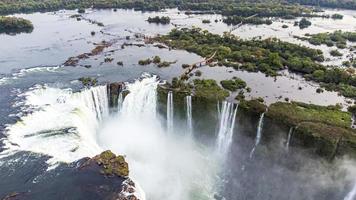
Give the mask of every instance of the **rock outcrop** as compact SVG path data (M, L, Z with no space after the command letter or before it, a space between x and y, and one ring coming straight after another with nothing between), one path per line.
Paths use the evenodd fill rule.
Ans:
M107 85L108 91L109 106L112 108L116 108L118 104L118 99L120 92L122 92L125 86L123 82L112 82L114 83L110 83Z

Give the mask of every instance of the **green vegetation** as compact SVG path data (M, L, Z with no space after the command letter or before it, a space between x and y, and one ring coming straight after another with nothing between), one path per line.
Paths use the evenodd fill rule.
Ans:
M288 25L284 25L286 24L282 25L282 28L288 28Z
M290 67L293 71L300 72L308 71L306 67L298 66L296 62L304 62L310 69L318 69L322 67L314 61L323 61L323 56L321 51L281 41L277 39L255 40L243 40L231 34L225 34L222 36L204 31L198 28L188 29L185 28L181 29L174 29L167 35L156 38L157 41L162 42L173 48L182 49L192 52L204 57L210 57L215 51L217 52L214 59L223 65L237 69L243 69L249 71L260 71L272 76L277 76L277 71L285 68L285 66Z
M161 58L158 56L154 56L153 60L151 61L156 64L157 64L161 62Z
M25 32L28 33L32 32L34 28L32 23L29 20L21 18L13 17L1 17L0 15L0 33L13 34Z
M309 27L311 24L311 22L305 18L302 18L298 23L300 29L303 29Z
M330 47L335 45L336 46L339 48L343 48L342 49L346 47L346 43L347 41L352 42L356 42L356 32L344 32L340 30L336 31L332 32L334 33L320 33L311 35L309 34L305 36L307 37L298 38L302 40L307 40L310 44L317 45L325 44L326 45Z
M208 100L223 100L227 97L229 96L229 92L223 89L217 84L215 80L211 79L195 79L193 83L194 83L194 93L196 97L199 97L204 98Z
M333 19L343 19L343 15L339 14L334 14L330 17Z
M320 106L296 102L288 103L277 102L269 106L266 116L278 122L294 128L294 138L299 139L303 146L312 148L317 154L331 158L338 154L351 153L355 153L356 137L356 131L351 128L351 113L340 111L338 106Z
M87 87L94 86L97 84L97 80L96 78L86 77L82 77L78 79L83 85Z
M309 17L320 16L312 13L312 9L303 7L295 4L287 4L283 2L270 1L258 2L252 0L246 1L217 0L219 1L207 0L203 1L185 0L180 1L172 0L158 1L160 0L95 0L91 1L81 0L25 0L27 1L19 0L0 0L0 14L7 14L23 12L49 11L53 11L61 9L78 9L82 12L85 8L89 8L91 7L100 9L105 8L115 8L132 9L144 11L158 11L162 9L178 7L179 10L185 10L198 11L202 13L211 12L219 13L225 15L233 15L247 17L256 14L260 17L277 17L292 18L300 16Z
M162 17L156 16L154 17L150 17L146 20L150 23L163 24L168 24L170 23L170 19L167 15L167 17L163 16Z
M152 60L149 58L148 58L144 60L139 60L138 63L140 65L148 65L152 63Z
M189 29L185 28L181 29L174 29L167 35L156 38L156 41L164 43L172 48L183 49L197 54L204 57L209 57L216 51L216 55L214 59L219 65L223 65L228 67L232 67L237 70L245 70L253 72L260 71L271 76L277 76L279 71L286 68L293 72L300 73L308 80L313 80L322 83L322 86L329 90L339 91L343 95L347 97L356 97L356 78L352 73L334 66L325 66L318 63L324 59L321 51L302 46L281 41L277 39L273 38L262 40L255 39L251 40L243 40L233 35L227 33L222 36L204 31L198 28Z
M236 25L241 23L246 24L254 24L256 25L265 24L269 25L272 24L272 21L268 19L265 19L257 17L248 18L240 16L229 16L225 18L224 17L223 22L229 25Z
M330 53L332 56L337 57L341 57L343 54L337 50L331 50Z
M207 24L211 23L211 21L207 19L203 19L202 22L202 23Z
M161 68L162 67L168 67L172 64L176 63L176 61L171 62L167 61L162 61L160 57L158 56L154 56L153 59L149 58L148 58L144 60L139 60L138 63L140 65L148 65L152 63L154 63L156 66Z
M129 171L128 164L123 156L119 155L117 156L109 150L107 150L96 156L93 159L98 165L102 167L101 173L102 173L107 176L114 176L114 175L122 177L126 177L129 175Z
M237 79L229 80L224 80L220 82L223 88L231 91L236 91L236 90L245 88L247 86L246 83L246 82L239 78L235 78Z
M82 14L85 13L85 9L83 8L79 8L78 11L78 13Z
M334 8L354 9L356 9L356 1L350 0L317 0L319 1L311 0L285 0L288 2L293 3L297 3L303 5L308 5L325 7Z
M239 108L243 109L249 112L257 114L260 114L266 111L267 107L267 106L263 104L260 100L256 99L248 100L249 101L241 99L239 103Z
M278 102L271 105L268 110L267 115L271 117L287 124L291 126L297 126L299 123L307 121L310 122L317 122L340 127L347 128L351 127L351 114L347 112L340 111L334 106L328 106L328 107L302 103L297 102L287 103L282 102Z

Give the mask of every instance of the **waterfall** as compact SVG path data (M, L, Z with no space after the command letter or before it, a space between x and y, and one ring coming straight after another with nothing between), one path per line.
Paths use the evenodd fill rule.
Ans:
M109 112L107 91L106 86L99 86L84 90L80 92L73 93L71 89L62 89L45 86L38 86L23 94L24 98L24 106L22 109L25 114L17 123L7 126L6 131L7 137L4 142L9 154L18 151L29 151L41 154L49 155L51 157L48 161L49 164L55 164L60 161L65 162L71 162L86 156L93 156L100 152L101 148L97 144L96 139L101 120L107 117Z
M355 184L350 192L345 196L344 200L355 200L356 196L356 182Z
M167 101L167 131L168 133L172 133L173 131L173 111L174 113L173 108L173 92L171 91L168 92Z
M219 119L220 120L219 125L217 141L217 149L218 153L224 155L228 153L230 147L232 142L232 138L235 124L235 120L238 107L237 105L235 109L234 108L234 104L226 101L224 101Z
M193 133L192 115L192 97L190 96L186 96L186 110L187 126L188 131L187 129L187 131L189 135L192 135Z
M292 126L289 130L286 144L286 148L287 152L289 149L290 143L292 136L294 128Z
M149 76L131 83L124 84L129 93L123 100L122 111L107 122L98 135L99 137L99 144L105 149L109 149L116 153L125 155L130 168L130 177L139 182L146 195L147 199L166 199L170 200L191 199L195 198L202 199L213 199L206 197L214 194L213 174L216 174L215 169L211 162L211 160L206 157L214 155L210 152L206 152L199 146L190 140L183 139L183 134L167 134L165 127L166 120L157 114L157 87L159 83L156 76ZM183 132L186 130L178 130Z
M156 76L149 76L147 73L142 80L137 80L131 84L126 84L126 88L131 92L123 99L122 108L120 114L127 119L137 118L135 120L148 119L152 119L152 120L156 118L157 96L157 92L156 90L158 85L158 81Z
M118 111L121 111L123 102L123 97L122 92L120 92L118 98Z
M255 151L260 142L262 136L263 122L265 113L262 113L259 120L258 125L256 137L255 144L253 148L250 153L250 158L252 158Z

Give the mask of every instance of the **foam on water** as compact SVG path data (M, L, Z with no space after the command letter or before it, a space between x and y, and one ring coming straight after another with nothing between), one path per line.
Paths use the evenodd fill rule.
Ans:
M48 162L52 164L59 162L71 162L86 156L92 156L100 152L101 148L97 144L96 139L100 121L108 115L108 101L107 97L106 86L99 86L84 90L78 93L73 93L71 89L61 89L44 86L37 86L20 96L24 98L23 116L17 123L7 126L6 131L7 138L3 141L6 149L5 154L21 151L29 151L48 155L52 157Z
M30 68L22 69L15 73L11 74L11 76L7 76L0 78L0 86L3 85L9 84L13 82L13 81L25 76L28 75L35 73L44 72L57 72L57 71L60 67L61 66L57 66L53 67L34 67Z
M124 99L123 104L123 108L114 119L105 126L99 135L100 145L107 149L110 149L117 153L125 155L130 167L130 176L139 182L145 192L148 199L166 199L171 200L194 199L212 199L214 168L208 156L213 155L208 150L200 148L191 140L185 140L179 137L184 137L184 134L166 134L165 121L157 114L157 96L156 92L158 81L156 76L151 76L126 85L130 93ZM177 128L176 130L186 130Z

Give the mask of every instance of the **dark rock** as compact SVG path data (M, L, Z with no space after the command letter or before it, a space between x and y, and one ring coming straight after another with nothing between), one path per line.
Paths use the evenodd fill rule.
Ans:
M120 93L123 89L124 87L124 83L120 82L116 82L108 84L108 91L109 105L111 108L115 108L117 107L117 103L118 97Z

